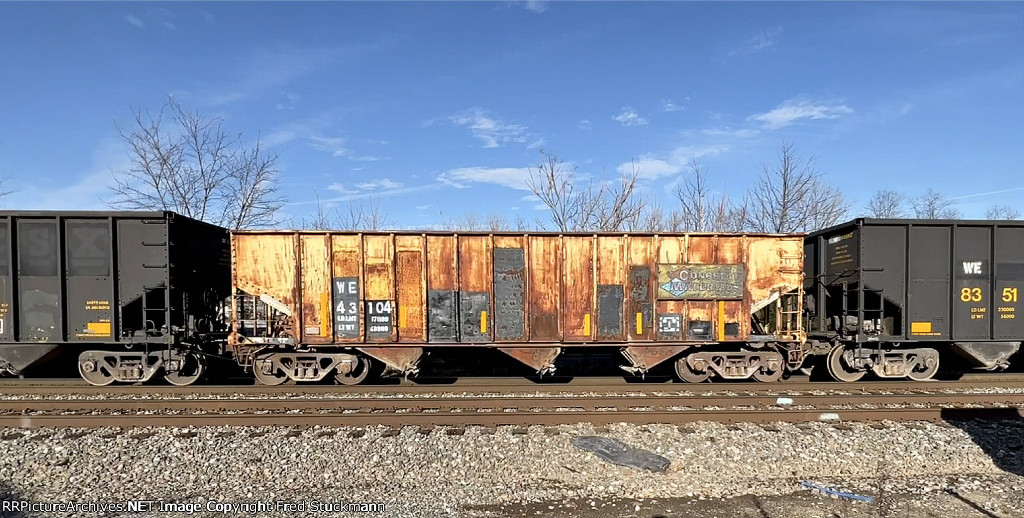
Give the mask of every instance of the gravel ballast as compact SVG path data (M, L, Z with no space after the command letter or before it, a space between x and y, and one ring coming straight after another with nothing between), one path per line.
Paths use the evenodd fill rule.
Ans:
M766 505L781 505L788 498L807 502L813 516L817 494L799 489L802 480L880 499L874 504L844 503L851 509L844 517L886 504L902 509L896 516L914 516L915 501L905 495L927 495L985 517L971 505L995 516L1024 516L1024 424L1016 420L996 423L822 424L729 425L702 423L682 426L656 425L571 426L485 429L347 428L190 428L5 430L0 433L0 490L2 499L38 502L158 500L205 505L209 502L383 502L385 513L341 513L334 516L376 515L397 516L492 516L530 514L602 516L600 508L615 509L609 516L677 516L657 507L669 501L681 512L701 502L736 501L735 505L751 507L755 496ZM666 473L651 473L609 464L569 443L577 435L605 435L664 456L672 462ZM275 509L256 516L291 516L293 512ZM144 516L183 516L173 512L150 512ZM86 511L73 516L100 516ZM108 515L141 516L134 512Z

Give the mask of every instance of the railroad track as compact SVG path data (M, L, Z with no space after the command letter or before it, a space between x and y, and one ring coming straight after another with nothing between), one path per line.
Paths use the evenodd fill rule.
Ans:
M240 426L272 425L295 426L455 426L552 425L585 422L600 424L627 422L635 424L682 423L701 421L766 423L764 422L920 420L931 421L963 419L1020 418L1024 407L1024 393L932 393L908 392L896 394L880 393L844 394L681 396L611 396L599 395L572 397L544 396L521 397L379 398L302 399L285 398L237 399L187 399L165 398L154 400L122 399L94 400L54 399L0 401L0 427L105 427L229 425Z
M904 380L873 380L854 384L835 382L810 382L804 377L796 377L776 383L728 382L694 384L654 382L648 383L627 382L621 377L599 377L578 378L561 383L553 382L538 383L524 378L466 378L453 382L399 383L388 385L365 385L349 386L310 384L288 384L276 386L233 384L179 386L153 384L133 385L92 386L79 379L31 380L0 380L0 397L23 396L40 396L69 393L81 396L195 395L200 396L234 395L243 396L282 396L286 395L351 397L355 396L451 393L482 394L528 393L579 394L589 392L612 393L694 392L703 394L714 393L764 394L825 391L841 391L845 393L866 393L884 391L898 391L902 392L1024 387L1024 373L1003 373L999 374L969 374L956 381L909 382Z

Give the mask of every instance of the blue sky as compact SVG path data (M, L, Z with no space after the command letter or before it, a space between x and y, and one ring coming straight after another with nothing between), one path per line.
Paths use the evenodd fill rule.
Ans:
M0 3L0 175L16 193L0 201L8 209L103 209L112 170L128 161L112 121L130 117L132 107L158 109L170 93L186 107L224 118L226 127L258 135L278 154L288 218L309 217L316 193L330 204L375 198L398 227L428 226L469 213L544 216L524 186L526 168L539 162L539 148L547 149L594 178L611 177L632 160L639 165L643 191L670 209L670 190L689 161L696 158L711 172L713 188L739 198L786 140L802 155L812 155L859 210L876 189L895 189L916 196L931 187L954 199L965 217L981 217L991 204L1024 205L1024 3L685 3L541 2L231 3Z

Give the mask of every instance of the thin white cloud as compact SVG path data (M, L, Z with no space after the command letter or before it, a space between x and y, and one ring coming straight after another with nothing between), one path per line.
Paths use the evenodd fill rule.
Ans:
M956 200L987 196L1012 192L1020 191L1024 191L1024 187L1016 187L1002 190L984 192L952 197L947 198L950 200Z
M836 119L843 115L853 113L852 109L843 104L817 102L804 99L792 99L786 101L771 111L750 116L748 120L756 121L762 123L764 128L773 130L783 128L803 119L817 120L826 119Z
M128 14L124 16L124 20L137 28L141 29L145 29L145 24L142 19L137 16L133 14Z
M545 12L548 8L548 2L541 0L527 0L524 7L528 10L535 13L541 13Z
M586 130L588 131L592 129L591 122L587 119L582 119L584 120L580 120L577 124L577 128L582 130Z
M687 97L683 101L684 104L676 104L672 99L662 101L662 107L663 111L670 112L686 111L688 108L685 104L689 102L691 98Z
M415 206L416 209L421 211L431 209L434 205L432 204L427 204L423 205L419 205Z
M306 137L311 143L311 147L317 150L329 153L335 157L344 157L349 155L350 150L345 146L347 139L340 137L328 137L310 136Z
M505 143L512 142L517 142L521 143L526 141L526 133L527 127L521 125L503 122L500 118L488 115L482 108L473 107L448 117L449 121L454 124L469 129L473 136L480 140L485 148L495 148Z
M617 115L612 117L612 119L618 121L624 126L639 126L648 124L648 120L645 118L640 116L633 108L627 106L622 108L622 112Z
M403 188L404 184L400 182L396 182L387 178L354 184L356 188L362 190L391 190Z
M638 178L645 180L653 180L678 174L684 170L690 162L704 157L717 155L729 150L728 146L722 145L712 145L700 147L682 146L676 148L666 157L662 158L651 155L646 155L636 160L622 163L617 169L619 173L631 173L636 166L638 172Z
M457 188L465 188L467 183L488 183L520 190L528 190L527 181L530 173L528 168L499 168L477 167L467 167L450 170L438 176L438 181Z

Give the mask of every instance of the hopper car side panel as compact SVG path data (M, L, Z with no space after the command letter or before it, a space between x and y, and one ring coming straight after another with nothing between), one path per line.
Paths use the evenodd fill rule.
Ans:
M232 343L431 345L456 344L608 344L695 341L745 341L753 335L750 312L771 306L802 285L802 236L735 235L561 234L234 232L232 273L236 296L254 302L236 303L236 309L263 302L267 307L251 315L237 314ZM799 336L799 321L784 318L774 323Z

